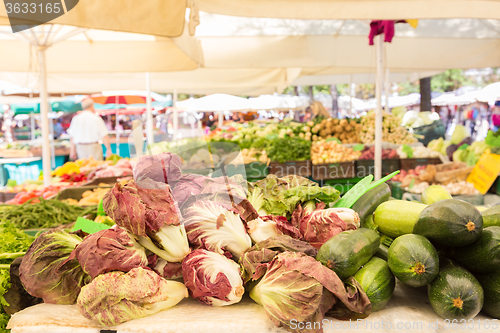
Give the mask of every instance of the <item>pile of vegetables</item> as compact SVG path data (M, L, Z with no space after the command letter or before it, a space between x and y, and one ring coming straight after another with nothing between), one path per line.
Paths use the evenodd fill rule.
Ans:
M99 187L92 190L88 190L82 193L82 199L78 200L72 199L71 198L63 200L62 201L71 205L84 206L94 206L98 205L105 195L109 190L109 188L105 187Z
M95 213L97 209L96 205L84 207L70 205L64 202L54 199L45 200L47 199L40 198L38 202L34 203L28 201L23 204L15 206L7 206L0 210L0 220L7 220L11 222L17 227L23 229L30 229L51 228L75 222L78 217Z
M7 332L6 327L11 314L15 313L18 305L19 298L16 298L16 286L15 281L11 283L10 272L13 271L10 266L16 258L22 257L25 253L33 240L32 238L19 229L11 222L4 220L0 220L0 332ZM11 290L8 295L6 294L9 289Z
M321 140L312 143L311 152L311 158L314 165L318 164L329 163L333 163L354 161L358 159L361 154L359 151L356 151L352 148L341 145L337 141L333 140L329 141L325 140Z
M27 251L19 266L19 278L28 294L53 304L75 304L79 313L102 327L109 327L154 314L174 306L189 296L208 306L230 306L239 302L245 293L261 306L271 322L292 332L301 332L292 320L313 324L328 316L342 320L361 319L384 308L390 302L395 286L395 278L412 287L428 286L429 302L437 314L450 319L472 319L482 308L491 316L498 318L496 299L500 290L497 278L500 268L500 213L498 206L481 213L472 205L453 199L444 189L433 187L422 195L423 203L390 200L390 189L384 182L395 174L376 182L368 175L341 198L335 187L321 186L308 179L298 176L279 177L272 175L254 183L247 182L240 176L213 178L196 174L182 174L182 158L170 152L141 157L134 171L134 179L114 186L103 198L103 210L117 224L108 229L91 234L54 229L40 235ZM321 332L322 328L314 324L307 332Z
M498 301L500 297L500 246L500 205L481 212L468 202L453 199L443 187L435 185L426 188L422 195L422 203L397 200L388 201L379 205L372 216L364 222L366 226L395 239L388 248L387 259L390 270L403 283L413 287L427 286L429 301L434 311L443 318L460 321L472 319L482 310L488 315L496 319L500 318L500 309Z
M398 117L391 114L383 113L383 142L387 142L397 144L408 144L415 143L417 140L413 135L409 133L407 129L401 125L401 119ZM371 112L366 116L361 119L361 129L358 135L362 144L373 144L375 141L375 113Z
M69 186L69 183L65 184L60 182L59 184L55 184L47 186L38 186L33 189L28 189L25 191L18 192L13 199L6 201L5 204L12 205L20 205L24 204L28 202L34 204L40 202L40 198L48 199L56 195L60 190Z
M321 320L325 314L341 319L366 317L371 311L371 301L351 274L329 268L316 259L317 252L333 237L345 231L357 231L360 216L347 204L330 208L339 198L339 192L331 187L321 187L308 179L297 176L278 177L271 175L257 183L248 183L238 176L213 178L192 174L182 174L180 158L170 153L141 157L133 179L125 184L118 183L104 196L103 209L117 225L90 235L57 229L42 233L29 248L20 265L20 279L30 296L42 298L45 303L75 304L82 315L103 326L114 326L129 320L150 315L175 305L188 295L207 305L226 306L239 302L246 291L261 306L275 324L291 330L290 321L295 318L306 320ZM285 303L287 299L296 299L304 297L304 302ZM298 279L302 282L293 288L288 286ZM283 307L275 308L276 303L285 302ZM170 280L174 278L182 278L183 283Z
M375 155L375 148L376 147L372 146L370 147L366 147L362 150L360 155L358 159L361 160L373 160ZM398 154L396 150L392 149L382 149L382 159L394 159L398 158Z
M322 139L336 138L343 143L358 143L359 141L357 133L361 130L361 126L355 119L341 119L327 118L322 120L316 124L313 122L308 122L307 126L303 126L304 137L315 141Z

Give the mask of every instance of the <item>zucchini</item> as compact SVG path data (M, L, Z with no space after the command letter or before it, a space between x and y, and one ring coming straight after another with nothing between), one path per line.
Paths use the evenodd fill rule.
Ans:
M389 200L379 205L374 213L374 222L378 227L381 232L391 237L397 237L406 234L411 234L420 214L427 206L423 204L414 202L399 200Z
M431 242L421 235L408 234L399 237L394 240L389 249L388 256L388 263L389 267L395 276L403 283L413 287L421 287L429 284L437 275L439 271L439 261L438 254Z
M452 266L445 266L439 273L436 278L428 287L428 296L432 307L437 314L446 319L453 320L457 320L474 318L481 310L484 300L484 292L478 280L468 271L462 267Z
M366 219L360 221L360 224L361 228L365 228L370 229L377 231L378 230L378 226L375 225L373 219L373 214L369 215L365 218Z
M479 240L472 244L464 247L455 248L450 251L453 258L467 269L475 273L492 273L496 271L500 271L500 227L496 226L492 226L484 229Z
M425 188L421 196L421 199L422 203L429 205L433 204L433 203L441 201L441 200L452 199L452 197L448 191L443 187L439 185L432 185Z
M376 257L373 257L353 276L359 283L371 302L372 308L372 312L381 310L386 306L393 294L395 287L395 278L390 270L386 261Z
M320 247L316 259L324 265L332 270L343 280L352 276L365 264L366 264L378 249L380 244L380 237L376 231L368 229L360 229L345 231L332 237Z
M483 226L484 228L492 226L500 226L500 205L496 205L496 206L490 208L482 212L483 222Z
M428 238L431 242L446 246L455 247L466 246L473 243L478 240L483 229L483 219L479 210L471 204L464 201L451 199L436 202L428 206L422 211L418 220L413 229L413 233L421 235Z
M496 319L500 319L500 272L495 272L488 274L477 274L475 275L482 287L484 291L484 300L483 311L490 316Z
M389 248L383 244L380 244L379 248L375 254L374 253L374 257L377 257L386 261L388 260L388 254Z
M362 225L363 225L365 218L373 214L373 213L378 206L389 199L391 195L391 191L389 187L386 183L383 183L370 190L364 194L356 201L352 207L353 210L358 213Z

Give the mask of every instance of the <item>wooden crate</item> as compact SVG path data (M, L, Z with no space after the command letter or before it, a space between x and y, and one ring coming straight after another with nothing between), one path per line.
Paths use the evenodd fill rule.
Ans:
M355 177L356 171L355 161L350 162L346 162L334 163L312 165L312 179L316 180L336 179L351 178Z
M269 174L274 174L279 177L290 175L298 175L304 177L310 177L312 173L311 163L310 159L306 161L290 161L283 163L271 162L268 169Z
M407 170L414 169L418 166L434 165L441 164L442 164L442 162L440 158L408 158L406 159L401 159L400 162L400 169L403 170Z
M357 160L356 163L356 177L361 177L359 178L365 177L370 174L374 174L375 172L374 160ZM395 171L400 170L400 159L383 159L382 162L382 175L386 175L390 174Z

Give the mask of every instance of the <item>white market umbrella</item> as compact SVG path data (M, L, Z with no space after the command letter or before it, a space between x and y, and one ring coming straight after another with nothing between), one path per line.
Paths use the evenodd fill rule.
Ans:
M202 112L231 111L246 111L250 109L250 105L248 99L226 94L214 94L206 96L197 99L191 98L183 101L177 102L177 107Z
M487 102L491 104L493 104L495 101L500 100L500 82L496 82L485 87L480 91L478 92L477 96L477 100L483 102Z
M262 95L258 97L252 98L249 99L250 107L253 110L276 110L280 111L297 110L306 108L309 104L309 98L305 96L300 96L280 95L277 94L273 95Z
M51 169L50 164L49 138L47 73L54 73L70 71L83 73L92 70L102 72L117 72L130 71L146 73L150 71L185 70L196 68L201 51L196 48L197 43L185 34L179 38L173 39L140 34L124 33L48 24L14 34L5 26L0 37L0 44L5 51L0 54L0 70L5 70L29 73L38 78L36 88L40 92L41 102L41 123L43 143L43 158L44 184L49 185Z
M359 19L398 20L403 18L410 19L456 17L485 18L500 19L500 0L487 1L483 0L400 0L396 1L384 0L268 0L264 1L246 0L198 0L196 8L202 11L221 14L246 17L271 17L289 19Z

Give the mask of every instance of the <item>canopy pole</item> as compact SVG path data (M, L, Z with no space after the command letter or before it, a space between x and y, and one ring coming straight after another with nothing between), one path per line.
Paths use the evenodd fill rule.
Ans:
M179 115L178 110L176 106L178 97L177 91L178 90L174 89L173 94L173 118L172 122L173 128L173 139L174 141L177 139L178 135L178 125Z
M383 75L383 43L382 36L378 35L376 38L376 49L377 47L376 56L377 57L376 64L377 73L376 86L376 96L377 106L375 118L375 151L374 158L375 172L374 179L377 180L381 179L382 173L382 122L383 116L381 100L382 95Z
M146 113L146 134L148 145L150 145L154 143L153 125L153 120L151 102L151 80L150 73L146 71L146 94L147 92L146 101L147 106Z
M385 112L389 113L389 103L390 85L389 79L390 73L390 71L388 67L386 67L385 76L385 82L384 86L385 90Z
M48 107L47 77L46 68L46 46L39 46L37 50L40 73L40 94L41 100L40 109L41 123L42 145L42 154L43 174L44 186L49 186L51 183L51 148L49 134Z
M218 128L222 128L223 124L223 118L224 116L223 111L218 111Z
M352 106L353 90L354 90L353 85L353 81L352 74L350 74L350 82L349 89L350 99L349 114L352 115Z

